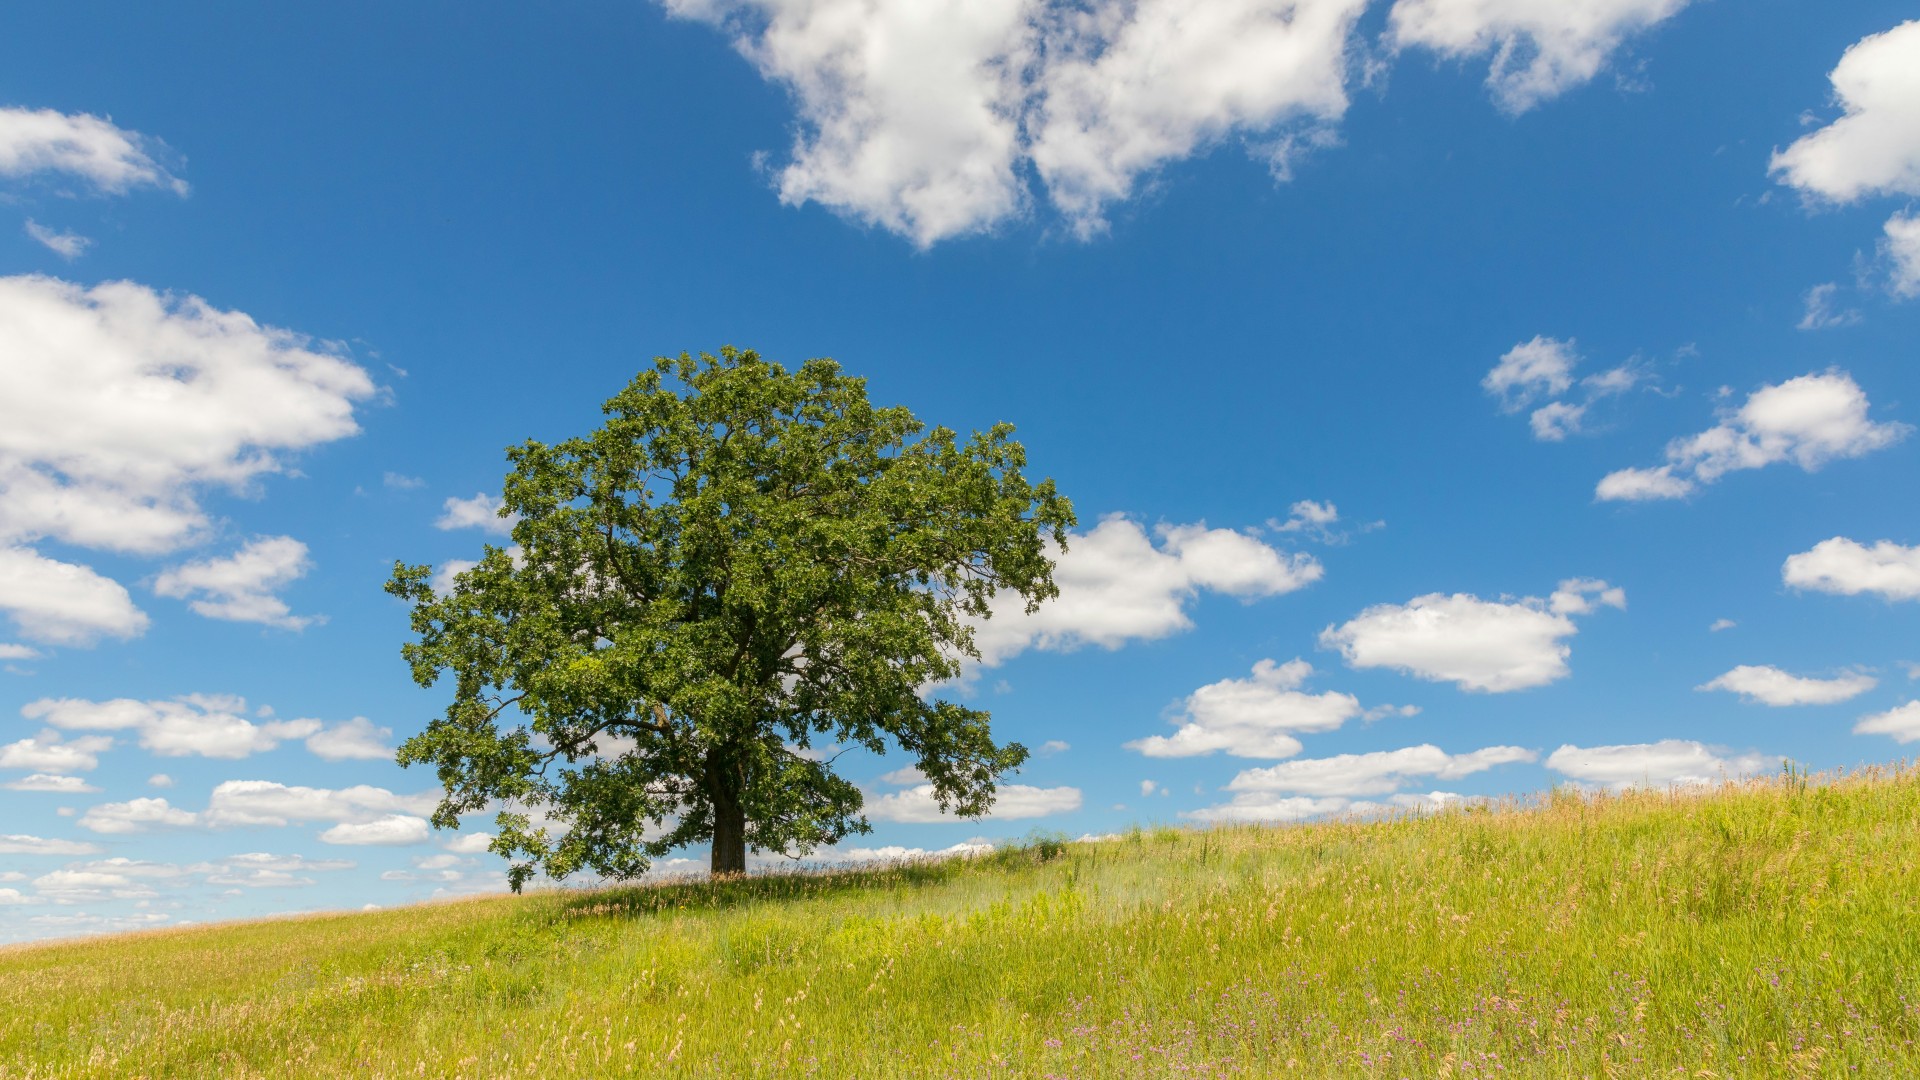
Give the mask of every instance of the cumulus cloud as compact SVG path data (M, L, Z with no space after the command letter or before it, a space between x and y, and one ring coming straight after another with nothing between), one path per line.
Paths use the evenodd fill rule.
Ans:
M1852 729L1856 734L1877 734L1890 736L1903 745L1920 740L1920 701L1911 701L1887 711L1863 717Z
M0 834L0 854L72 856L98 855L100 848L92 843L18 834Z
M396 846L423 843L429 839L429 822L423 817L393 813L371 821L342 823L323 831L319 837L322 842L339 845L367 845Z
M117 127L108 119L84 113L65 114L49 109L8 108L0 108L0 177L19 179L42 174L55 174L82 180L100 193L119 194L140 186L163 187L185 196L188 186L164 169L151 154L160 144L138 133Z
M1172 736L1153 736L1125 743L1125 748L1156 758L1189 757L1223 751L1232 756L1256 758L1285 758L1301 752L1301 744L1293 733L1330 731L1365 713L1356 697L1333 690L1311 695L1299 689L1314 670L1305 660L1296 659L1283 664L1265 658L1255 665L1250 678L1225 680L1204 686L1188 696L1181 714L1172 721L1179 728ZM1418 710L1409 708L1389 710L1408 715Z
M1588 747L1563 745L1549 756L1545 766L1577 781L1618 787L1708 784L1747 776L1778 769L1784 760L1781 756L1756 753L1730 755L1696 741L1667 739L1654 743Z
M134 604L128 591L120 584L81 565L45 558L32 550L0 544L0 611L8 616L22 637L49 645L89 646L103 637L132 638L144 633L151 620ZM0 480L0 503L5 501L4 480Z
M283 826L296 822L326 821L344 824L370 824L392 816L422 816L431 813L441 797L437 791L402 796L383 788L361 785L340 789L311 788L257 780L234 780L221 783L212 791L204 818L212 826Z
M310 719L256 722L244 716L246 700L228 695L189 694L169 701L110 700L97 702L80 699L39 699L22 707L21 715L65 730L124 731L136 734L140 745L160 757L196 756L236 760L273 749L285 741L308 738L322 732L322 722Z
M1859 457L1901 441L1913 429L1907 424L1871 421L1867 396L1848 374L1837 369L1819 374L1808 374L1754 391L1741 408L1722 417L1721 423L1706 432L1671 442L1666 449L1667 463L1654 469L1623 469L1602 479L1595 491L1599 500L1639 500L1682 497L1733 472L1788 461L1811 473L1833 460Z
M1837 536L1816 544L1811 550L1790 556L1783 564L1782 577L1785 584L1794 588L1846 595L1875 594L1889 600L1920 600L1920 546L1909 547L1882 540L1869 547L1847 538Z
M204 875L207 884L243 888L282 888L310 886L316 884L315 879L303 875L316 872L336 872L355 868L356 864L349 860L312 860L299 855L279 855L257 852L234 855L215 862L197 864L189 869Z
M1572 341L1536 336L1511 348L1482 379L1482 389L1500 400L1504 412L1517 412L1541 397L1558 397L1573 386L1572 373L1579 360Z
M504 503L499 497L480 492L469 498L448 497L443 504L443 514L434 522L437 528L444 530L475 528L498 535L510 535L513 527L519 520L517 515L500 516Z
M1896 296L1909 299L1920 295L1920 214L1901 213L1893 215L1885 224L1881 249L1891 266L1890 287Z
M1689 0L1397 0L1389 13L1388 39L1397 48L1422 46L1451 58L1465 59L1493 54L1486 83L1501 109L1518 114L1594 78L1628 37L1646 30L1678 13Z
M236 827L282 827L296 823L325 822L331 826L318 837L325 843L349 845L398 845L424 842L429 836L425 816L438 804L439 792L404 795L366 785L332 789L292 786L270 781L234 780L216 785L204 810L196 812L173 806L164 798L142 798L92 807L83 814L77 824L92 831L111 834L135 834L165 827L217 829Z
M128 834L146 832L156 828L193 826L202 823L199 815L173 806L163 797L143 797L124 802L100 804L87 810L76 823L81 827L103 834Z
M1300 500L1290 505L1288 517L1282 521L1270 521L1269 526L1279 533L1303 533L1312 538L1327 543L1336 543L1345 540L1345 533L1334 529L1341 519L1336 505L1329 501Z
M1770 171L1783 182L1818 198L1845 203L1876 194L1920 195L1920 21L1908 21L1890 30L1864 38L1848 48L1829 76L1842 116L1772 155Z
M1309 555L1283 552L1249 534L1197 524L1159 526L1155 531L1159 544L1137 523L1116 516L1106 518L1088 532L1070 537L1067 552L1053 551L1057 563L1054 578L1061 594L1030 616L1022 611L1017 597L995 604L993 617L976 626L975 641L985 666L993 667L1030 648L1065 652L1090 644L1114 650L1130 641L1158 639L1191 628L1187 607L1203 589L1250 600L1295 591L1323 577L1323 567Z
M1482 389L1498 400L1502 412L1516 413L1538 402L1545 402L1529 414L1529 425L1537 440L1559 442L1586 429L1588 413L1598 401L1625 393L1650 377L1642 365L1634 361L1576 380L1573 373L1582 360L1573 341L1537 336L1510 349L1482 379ZM1577 388L1579 400L1559 400Z
M18 769L57 774L91 771L98 766L98 755L114 746L111 738L95 736L63 741L59 732L50 730L0 747L0 769Z
M364 717L356 717L348 721L326 728L308 737L304 744L314 754L329 761L350 760L385 760L393 758L395 751L388 743L393 734L390 728L376 726Z
M34 773L15 781L0 784L0 788L17 791L71 794L82 794L98 792L99 788L92 786L80 777L45 773ZM7 752L12 747L0 747L0 761L4 761Z
M494 838L490 833L464 833L447 840L443 845L445 850L458 854L475 854L487 852Z
M94 243L89 238L70 231L58 231L29 219L24 228L28 236L64 259L71 261L82 255Z
M1799 705L1832 704L1848 700L1872 689L1878 684L1876 678L1859 672L1824 679L1795 676L1772 666L1740 665L1695 689L1702 691L1720 690L1736 693L1746 702L1777 707Z
M354 406L375 392L364 369L292 332L259 325L243 313L218 310L197 297L169 296L131 282L111 282L88 288L34 274L0 278L0 350L9 360L0 370L0 543L48 537L86 547L145 554L164 553L200 539L210 525L196 495L208 486L243 491L264 475L283 470L285 454L357 433Z
M306 545L290 536L255 537L232 555L193 562L165 570L155 579L154 592L164 597L190 600L189 609L208 618L255 623L298 631L320 620L318 616L295 616L276 592L306 574L311 566Z
M41 654L35 649L23 645L12 643L0 643L0 661L12 661L31 660L39 658Z
M1381 795L1398 791L1414 778L1458 779L1504 764L1536 761L1536 752L1515 746L1495 746L1463 754L1448 754L1431 743L1392 751L1337 755L1332 757L1285 762L1272 766L1241 771L1228 785L1229 791L1249 793L1284 793L1312 796L1348 796Z
M1042 788L1016 784L1002 784L997 787L993 807L982 817L997 820L1016 820L1049 816L1078 810L1082 804L1082 792L1074 787ZM942 812L934 798L934 790L932 784L921 784L903 791L884 795L867 801L866 815L873 820L908 823L928 823L957 820L952 816Z
M1039 0L988 0L899 3L868 0L661 0L670 13L720 26L763 76L789 90L801 121L789 161L776 175L780 198L790 206L813 201L857 221L887 229L925 247L945 238L987 230L1026 211L1032 198L1021 174L1031 167L1073 230L1085 236L1102 228L1106 207L1133 192L1144 174L1238 135L1283 179L1295 154L1332 141L1330 126L1344 114L1351 29L1365 0L1228 0L1198 7L1173 0L1109 0L1086 6Z
M1101 229L1107 205L1130 197L1140 176L1237 132L1245 135L1281 180L1286 178L1295 153L1331 141L1331 126L1345 114L1349 34L1366 0L1222 0L1199 6L1177 0L1136 0L1079 7L1053 6L1045 38L1045 62L1034 79L1036 103L1030 156L1052 199L1082 236Z
M1490 602L1469 594L1426 594L1401 605L1386 604L1369 607L1347 623L1326 628L1320 636L1321 647L1338 649L1349 665L1357 668L1388 667L1432 681L1452 682L1465 690L1497 693L1544 685L1567 675L1571 648L1563 640L1578 633L1571 616L1589 614L1600 606L1625 608L1625 592L1596 579L1569 579L1547 600L1530 597Z

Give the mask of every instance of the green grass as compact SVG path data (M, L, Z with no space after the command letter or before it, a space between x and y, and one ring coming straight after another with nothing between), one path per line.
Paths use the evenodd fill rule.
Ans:
M1905 767L1814 780L1792 777L1729 785L1711 793L1555 794L1532 803L1375 822L1143 832L1099 843L1038 842L974 860L722 882L503 897L368 913L227 925L0 950L0 1077L277 1076L704 1076L1021 1077L1066 1076L1920 1076L1920 772Z

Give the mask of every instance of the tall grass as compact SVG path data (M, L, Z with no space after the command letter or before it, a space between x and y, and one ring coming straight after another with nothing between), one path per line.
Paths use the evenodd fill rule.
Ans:
M461 902L380 912L209 927L0 951L0 1077L271 1076L467 1077L654 1076L1066 1077L1195 1076L1920 1076L1920 772L1904 767L1814 779L1790 776L1686 793L1554 794L1531 802L1380 821L1140 832L1098 843L1039 842L972 860Z

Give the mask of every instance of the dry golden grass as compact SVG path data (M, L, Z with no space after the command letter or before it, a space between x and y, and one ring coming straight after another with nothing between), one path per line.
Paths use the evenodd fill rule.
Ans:
M1099 843L1036 842L980 859L731 881L492 898L395 910L186 929L0 951L0 1078L190 1076L542 1077L671 1076L1049 1077L1054 1076L1920 1076L1920 772L1903 766L1845 776L1756 780L1705 792L1577 796L1383 821L1139 833Z

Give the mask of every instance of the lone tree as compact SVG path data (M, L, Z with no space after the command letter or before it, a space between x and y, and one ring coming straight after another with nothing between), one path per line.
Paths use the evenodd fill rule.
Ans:
M962 442L949 428L927 429L904 408L873 408L862 380L819 358L792 371L730 346L718 356L659 358L605 405L606 424L586 437L511 447L501 516L514 516L512 549L487 546L484 558L436 592L430 566L397 563L386 591L411 602L415 640L402 651L422 687L451 673L454 695L445 713L399 749L400 764L432 763L446 789L433 824L454 829L460 815L501 803L492 850L513 860L508 879L516 890L539 869L558 879L584 867L613 878L631 877L679 846L710 841L714 873L743 872L748 848L798 855L868 829L861 792L809 750L818 739L883 752L890 740L915 757L941 808L969 817L989 810L998 777L1028 757L1019 743L995 744L986 712L927 697L928 686L959 675L962 657L978 657L970 628L996 593L1021 596L1029 612L1056 593L1046 540L1063 544L1074 513L1050 480L1030 484L1011 425L999 424Z

